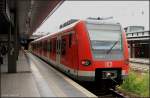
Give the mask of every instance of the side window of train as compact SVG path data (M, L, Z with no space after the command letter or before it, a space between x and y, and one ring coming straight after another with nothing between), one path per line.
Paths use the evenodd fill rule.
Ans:
M42 42L42 48L44 52L45 50L45 45L43 44L45 44L43 40Z
M69 34L69 48L71 48L72 42L72 34Z
M50 52L50 41L48 41L47 44L47 51Z
M46 48L45 46L46 50L47 51L48 51L47 47L48 49L48 39L46 42L46 46L45 44Z
M61 54L64 55L66 54L66 39L64 37L61 42Z
M39 43L36 43L36 47L38 50L39 47Z
M56 38L53 42L53 51L55 54L56 50Z
M45 40L43 43L44 51L46 51L47 50L46 45L47 47L46 42Z
M36 47L35 49L38 49L38 45L37 45L38 43L34 44L34 46L33 47ZM34 49L34 48L33 48Z
M40 42L37 44L39 45L38 48L41 49L43 47L41 45L43 44ZM40 48L40 46L41 46L41 47Z
M41 48L40 46L40 48L41 50L43 46L42 45L42 40L40 43Z
M51 40L50 42L50 52L52 52L53 46L53 44Z
M41 40L41 48L43 51L43 42Z
M47 51L47 41L44 41L44 50Z
M50 40L49 45L49 51L52 52L52 42Z

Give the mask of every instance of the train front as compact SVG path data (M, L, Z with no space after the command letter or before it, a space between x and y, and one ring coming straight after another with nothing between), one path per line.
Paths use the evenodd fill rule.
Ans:
M90 79L92 79L100 84L104 85L103 84L103 83L107 85L107 86L111 86L111 87L122 83L122 81L128 74L128 66L129 68L128 60L129 62L128 53L128 47L126 37L125 31L124 33L121 26L119 23L107 23L101 22L103 23L96 22L92 22L86 21L85 25L87 34L87 37L89 41L89 44L91 57L86 56L85 59L87 58L89 63L89 66L83 67L79 67L83 70L86 69L84 70L88 69L88 72L92 71L94 72L92 77L94 77ZM86 47L86 43L84 43L85 48ZM82 51L82 54L84 54L84 51ZM91 67L91 71L90 68L87 67ZM85 53L88 54L88 52ZM88 49L87 47L86 50Z
M116 85L121 83L124 77L126 77L128 74L128 50L127 43L126 39L125 32L123 32L121 25L118 23L115 24L107 23L94 24L94 23L87 22L86 25L88 31L88 35L90 40L92 57L93 57L93 63L95 71L95 80L99 82L103 81L109 85Z

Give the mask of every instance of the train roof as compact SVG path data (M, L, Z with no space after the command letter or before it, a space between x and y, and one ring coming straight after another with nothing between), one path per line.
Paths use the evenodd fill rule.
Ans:
M81 21L82 20L79 20L69 25L62 28L57 31L55 32L57 33L53 32L55 33L51 33L42 37L39 38L31 42L36 42L40 40L48 37L52 35L54 35L60 33L65 30L69 28L71 28L75 26L75 25Z
M35 40L30 43L35 42L36 42L42 39L49 37L49 36L57 34L63 32L61 31L65 31L65 30L73 27L78 23L81 21L85 21L86 23L97 24L107 24L120 25L120 23L114 21L106 20L93 20L89 19L81 20L78 19L78 20L66 26L65 26L57 31L53 33L51 33L42 37Z
M120 25L120 23L113 20L95 20L88 19L84 20L88 23L95 24L107 24Z

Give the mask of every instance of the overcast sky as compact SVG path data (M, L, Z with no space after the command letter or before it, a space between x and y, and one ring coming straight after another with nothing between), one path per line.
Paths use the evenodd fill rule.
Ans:
M132 25L145 26L145 30L149 30L149 1L65 1L47 20L33 33L37 33L35 34L42 32L46 33L49 32L54 32L58 31L59 27L59 25L65 22L70 19L85 19L88 17L97 17L101 16L105 17L113 16L116 21L121 23L123 27L129 26Z

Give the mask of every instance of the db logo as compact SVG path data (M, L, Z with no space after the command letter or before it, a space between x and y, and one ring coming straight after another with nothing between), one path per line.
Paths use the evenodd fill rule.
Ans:
M112 67L112 62L106 62L105 65L105 67L109 68Z

